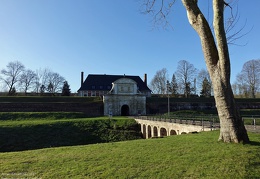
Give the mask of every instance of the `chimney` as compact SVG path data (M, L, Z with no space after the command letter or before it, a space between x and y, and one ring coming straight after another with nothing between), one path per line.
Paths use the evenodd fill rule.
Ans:
M84 72L81 72L81 87L83 84L84 76Z
M144 82L147 86L147 74L145 72L144 77Z

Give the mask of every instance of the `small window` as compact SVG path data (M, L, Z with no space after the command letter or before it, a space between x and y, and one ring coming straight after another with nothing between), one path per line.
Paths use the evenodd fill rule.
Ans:
M103 86L100 86L100 89L103 89Z
M92 86L92 89L95 89L95 86Z

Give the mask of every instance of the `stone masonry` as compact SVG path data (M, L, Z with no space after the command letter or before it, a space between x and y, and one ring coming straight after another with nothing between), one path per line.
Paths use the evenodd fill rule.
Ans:
M110 92L103 97L104 107L104 115L122 115L126 116L131 115L146 115L146 96L139 91L137 85L137 83L133 80L129 78L124 77L117 80L112 83L112 88Z

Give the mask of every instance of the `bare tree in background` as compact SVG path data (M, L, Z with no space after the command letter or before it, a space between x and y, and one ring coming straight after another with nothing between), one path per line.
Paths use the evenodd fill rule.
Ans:
M167 84L168 76L167 78L168 73L166 68L164 68L162 69L157 71L155 75L151 81L150 84L151 90L152 90L154 94L167 94Z
M20 87L24 92L26 96L28 90L33 87L34 83L35 83L34 81L36 78L36 73L33 71L28 69L28 70L23 71L23 72L20 77L19 83L20 85Z
M240 72L237 76L237 82L243 87L245 95L248 93L250 98L256 98L256 94L257 92L260 88L260 60L251 60L244 63L241 73Z
M248 86L247 86L245 81L244 78L241 73L240 73L236 75L236 81L233 85L232 88L234 90L233 88L235 88L237 93L234 94L236 94L240 96L240 97L244 97L248 98L249 96L249 91Z
M43 94L45 90L46 89L48 84L47 83L48 73L52 72L51 71L50 69L46 68L44 69L40 69L36 70L35 86L35 91L38 95L38 93Z
M9 88L8 93L10 95L12 94L12 90L16 89L14 85L19 81L21 75L25 68L23 64L22 63L18 61L13 61L15 62L9 62L6 67L6 69L2 69L1 71L1 75L2 75L0 78L8 87Z
M245 97L248 98L249 96L249 88L245 80L245 79L241 73L239 73L238 75L237 73L236 80L236 86L238 89L238 93L241 97Z
M183 90L183 93L185 97L188 97L190 95L191 91L191 83L192 85L197 73L197 69L194 66L194 65L185 60L182 60L178 62L178 64L177 69L175 73L179 86L179 88Z
M61 92L65 79L61 75L57 73L52 71L51 69L46 68L44 69L40 69L36 71L37 76L35 82L35 89L36 93L38 93L43 94L45 90L46 90L54 95L56 93Z
M41 87L42 83L41 84L41 79L42 75L41 74L41 70L40 69L36 70L35 74L36 72L35 85L35 90L34 90L37 94L40 93L41 89L40 91Z
M61 92L62 90L63 85L65 80L64 77L63 77L57 73L53 72L50 71L47 75L47 82L46 80L47 84L44 86L48 86L46 87L51 90L48 91L53 94L58 93L56 92Z
M209 72L213 87L215 100L221 125L220 131L219 140L226 142L233 142L237 143L241 142L248 143L249 139L244 124L240 115L239 110L235 102L233 93L230 82L230 59L226 34L224 14L225 10L232 10L230 2L223 0L212 0L213 18L213 29L211 29L209 20L207 20L198 5L198 0L181 0L186 10L189 23L197 33L200 39L206 65ZM154 8L158 8L157 13L155 13L155 17L162 17L162 19L166 19L166 17L169 13L171 8L176 0L145 0L146 13L155 12Z

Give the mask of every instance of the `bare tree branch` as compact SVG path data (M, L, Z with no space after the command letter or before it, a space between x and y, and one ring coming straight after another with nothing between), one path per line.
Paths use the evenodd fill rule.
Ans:
M170 23L167 18L170 13L172 10L171 8L176 0L144 0L144 2L142 6L142 10L141 11L145 14L150 14L153 18L154 27L155 26L162 26L163 28L172 27Z
M227 37L227 41L229 45L245 46L248 43L244 44L238 44L236 43L238 39L240 39L245 36L251 32L252 28L248 31L244 33L245 28L247 24L247 22L246 20L242 27L238 28L236 28L238 25L239 20L240 22L240 17L238 11L238 4L237 6L238 0L233 1L235 2L231 1L229 3L225 2L226 8L227 6L230 10L230 17L228 18L227 19L225 23L225 29ZM233 7L236 7L236 9L235 11Z

